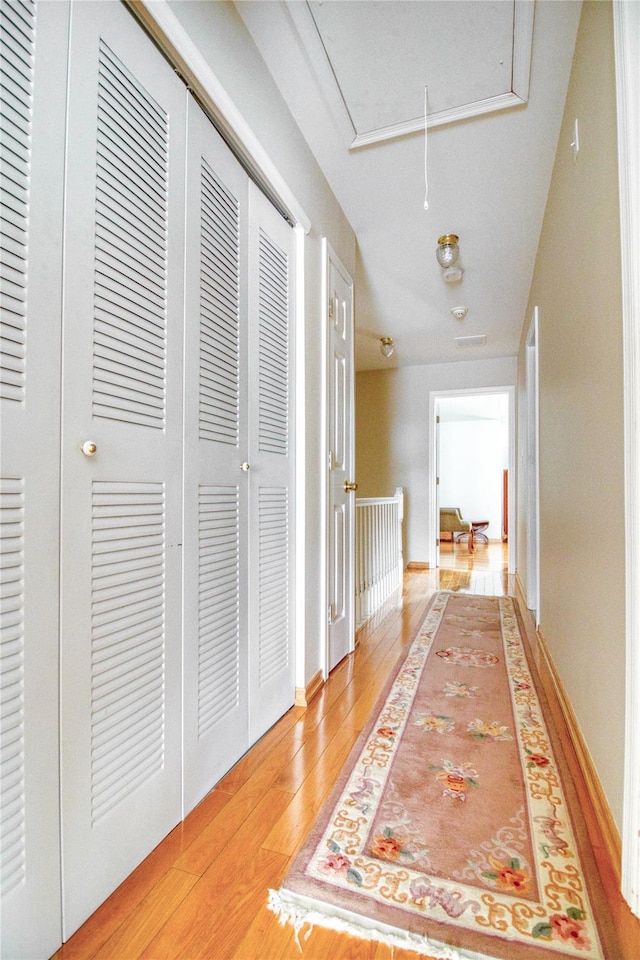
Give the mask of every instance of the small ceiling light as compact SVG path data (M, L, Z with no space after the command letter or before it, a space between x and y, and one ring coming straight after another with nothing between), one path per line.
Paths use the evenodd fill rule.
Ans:
M462 268L457 264L444 270L442 276L445 281L450 284L457 283L462 280L463 274Z
M459 306L451 309L451 313L455 319L459 320L463 320L466 316L468 312L468 308L465 306Z
M394 351L393 338L386 336L380 339L381 344L380 349L381 353L385 358L389 358L393 355Z
M459 254L458 240L458 236L454 234L446 234L438 238L438 247L436 251L436 255L438 262L443 269L451 268L457 262Z

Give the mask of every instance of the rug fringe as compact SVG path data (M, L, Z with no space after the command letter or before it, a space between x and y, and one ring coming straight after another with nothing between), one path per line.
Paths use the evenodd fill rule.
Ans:
M330 913L325 913L314 906L313 901L303 902L306 898L298 897L294 900L285 891L269 889L268 894L268 907L276 916L281 926L288 924L293 927L296 942L302 954L303 948L300 938L304 927L308 927L302 938L306 941L316 925L366 940L380 942L393 948L398 947L412 950L418 954L439 960L483 960L483 955L466 951L461 952L457 949L433 942L430 938L379 923L375 926L360 923L355 915L335 909Z

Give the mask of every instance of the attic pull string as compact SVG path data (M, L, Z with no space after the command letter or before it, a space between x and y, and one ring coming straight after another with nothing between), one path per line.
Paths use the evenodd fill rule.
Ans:
M425 186L424 209L429 210L428 193L428 157L427 134L428 104L428 87L425 83L424 94L424 174Z

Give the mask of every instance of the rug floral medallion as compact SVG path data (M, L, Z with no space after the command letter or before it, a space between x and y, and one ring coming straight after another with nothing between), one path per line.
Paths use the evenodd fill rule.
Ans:
M597 883L589 850L579 850L576 828L570 817L558 762L559 749L553 747L527 658L516 600L504 597L487 597L441 592L436 594L415 640L371 716L373 720L354 748L335 790L279 891L270 891L270 908L299 932L318 924L451 960L470 957L529 958L574 957L589 960L613 960L618 956L602 906L597 907L591 889Z

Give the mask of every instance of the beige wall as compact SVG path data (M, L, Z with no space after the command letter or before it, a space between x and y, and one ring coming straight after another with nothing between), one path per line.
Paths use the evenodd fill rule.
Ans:
M359 486L358 495L364 497L391 496L397 486L402 486L405 491L404 562L428 562L429 452L429 392L511 386L515 384L517 368L515 357L493 360L421 365L358 373L356 377L356 475Z
M525 335L535 305L539 307L540 463L540 626L576 714L618 827L622 825L623 780L625 641L625 582L623 494L623 423L621 290L612 4L587 0L583 7L567 100L524 327ZM523 471L519 477L518 574L526 585L526 491ZM520 436L525 441L524 338L519 360ZM580 152L574 164L571 146L574 118L579 120Z
M326 621L324 597L319 588L323 581L322 553L325 519L325 507L322 491L325 463L321 416L324 402L323 386L324 324L322 313L322 238L326 237L351 275L355 277L355 239L354 234L234 6L228 2L207 3L190 0L171 1L171 9L207 61L313 225L305 240L305 343L299 346L305 351L305 514L305 664L299 664L297 683L306 684L323 665L323 638Z

